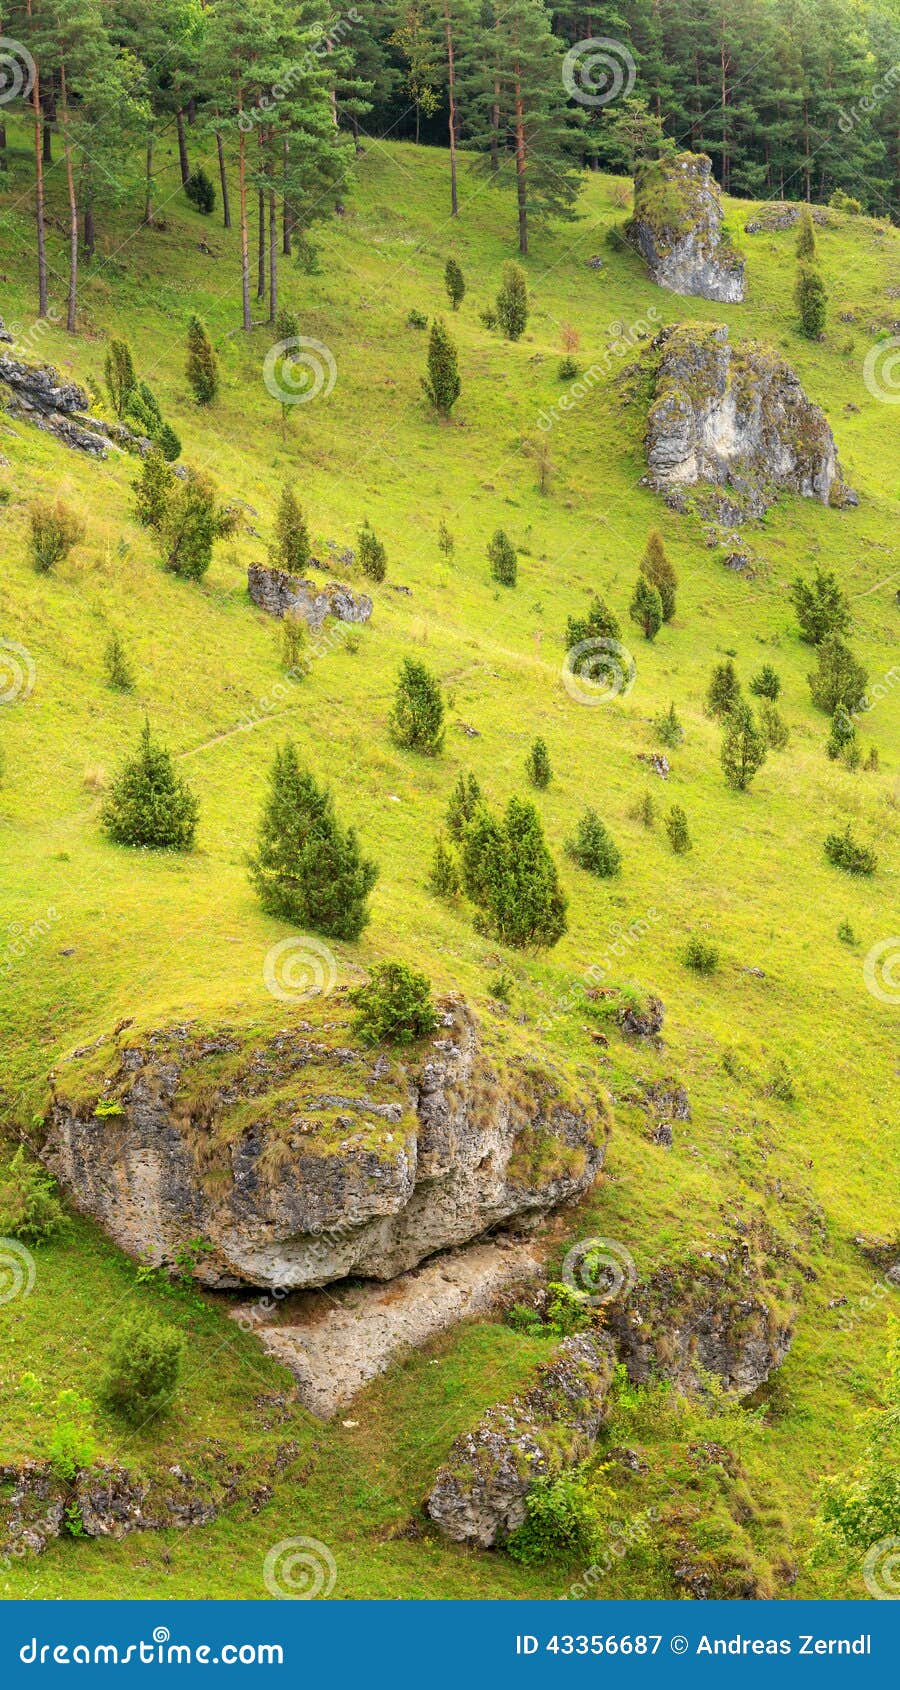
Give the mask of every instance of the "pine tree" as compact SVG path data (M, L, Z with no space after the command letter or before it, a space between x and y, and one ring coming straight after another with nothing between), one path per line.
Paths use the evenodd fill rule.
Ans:
M404 658L397 681L394 704L389 719L390 734L398 746L430 756L437 756L443 747L444 735L444 704L439 683L425 665L415 659Z
M512 341L519 341L527 325L529 310L528 302L527 279L524 271L519 264L510 262L504 264L501 285L496 298L496 312L498 321L506 338Z
M808 583L798 576L792 583L791 593L801 632L801 637L805 642L818 645L830 636L843 636L850 630L852 618L849 599L839 584L834 572L817 567L812 582Z
M546 742L540 737L535 739L531 747L526 760L526 775L533 786L540 790L547 789L553 776Z
M811 264L815 262L817 255L814 226L810 208L804 204L800 210L798 221L795 248L795 253L798 260Z
M665 819L665 827L671 849L676 854L685 854L693 847L689 832L686 813L681 805L673 804Z
M642 572L660 594L663 620L667 622L671 621L675 613L676 606L677 576L666 551L663 539L658 530L654 529L649 534L645 553L640 566Z
M828 757L835 760L842 756L846 749L855 742L856 734L856 727L845 706L839 704L832 718L831 727L827 748Z
M647 578L644 574L640 574L637 581L629 610L632 619L641 629L646 639L651 642L655 638L663 623L663 606L660 592Z
M565 643L569 649L589 641L604 640L615 642L619 641L621 632L619 621L602 599L595 595L592 599L587 618L568 618Z
M123 419L129 398L136 386L136 376L131 352L127 342L113 338L109 343L104 364L104 376L114 413L119 420Z
M755 696L775 702L781 694L781 682L777 673L771 665L766 662L749 683L749 691Z
M759 729L750 707L742 702L732 710L726 719L721 750L721 761L727 784L736 791L745 791L767 758L767 747L765 738Z
M454 311L458 310L466 292L466 284L460 264L452 255L447 260L445 268L445 286L451 307Z
M818 650L818 667L816 673L808 677L813 704L831 717L841 705L851 714L865 707L868 672L857 660L849 647L839 637L831 636L823 641Z
M429 888L435 896L445 899L451 899L458 896L461 884L459 868L455 856L445 843L442 835L437 838L429 879Z
M189 323L187 340L188 356L186 370L187 378L199 404L204 405L212 403L217 396L219 385L218 359L204 325L198 315L192 315Z
M706 712L721 721L737 707L741 700L741 690L733 661L729 658L723 663L715 666L710 681L706 698Z
M360 565L365 575L379 583L385 579L387 568L387 555L386 548L366 519L357 538Z
M517 579L517 555L515 549L503 529L497 529L489 545L487 554L491 567L492 578L501 585L515 587Z
M448 416L460 395L461 389L456 345L447 330L443 320L438 318L433 321L430 332L428 355L428 378L423 380L423 388L432 405L441 415Z
M458 780L450 799L447 812L447 829L452 839L458 842L462 839L467 824L471 821L482 798L481 788L475 776L470 773L460 773Z
M276 518L274 540L269 549L270 562L276 567L288 573L296 573L307 567L310 559L310 539L303 511L292 487L286 484L282 490Z
M465 892L478 907L481 928L501 942L518 947L554 945L566 930L566 899L560 887L556 867L546 845L536 809L532 803L512 797L501 822L495 820L485 806L479 806L465 831L462 848L462 872Z
M104 666L108 685L114 690L122 692L131 692L135 685L133 672L129 663L124 644L118 634L114 632L110 636L104 652Z
M455 547L455 541L454 536L445 522L442 518L439 524L437 542L440 551L448 563L454 555Z
M671 702L667 712L656 718L654 725L658 739L669 748L676 748L684 741L684 729L675 709L674 702Z
M136 847L190 851L193 845L199 813L198 803L187 785L177 776L170 753L152 740L149 725L145 721L137 754L126 761L113 784L101 811L101 826L114 843Z
M801 264L798 268L795 289L795 302L800 320L801 330L805 337L812 340L822 340L826 324L827 304L827 293L821 273L811 265Z
M790 736L788 728L776 705L764 699L759 712L760 725L768 747L773 750L783 750L789 742Z
M183 579L200 580L209 568L215 541L233 532L236 525L236 513L219 505L215 484L203 473L190 470L184 480L175 480L157 527L163 550L165 567Z
M378 874L376 865L362 855L354 827L345 828L337 819L331 791L318 785L311 773L301 766L294 745L290 741L277 751L269 779L269 790L261 820L256 850L249 862L249 875L265 912L298 926L341 940L356 941L369 920L367 901Z
M566 853L584 869L599 877L611 877L617 875L621 866L621 853L613 841L607 829L593 808L587 808L578 823L575 836L566 843Z

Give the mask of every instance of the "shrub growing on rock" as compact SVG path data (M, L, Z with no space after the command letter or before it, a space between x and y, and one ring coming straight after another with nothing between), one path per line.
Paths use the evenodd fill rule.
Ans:
M503 268L501 285L496 298L496 318L506 338L515 342L521 337L527 325L528 309L527 279L524 269L516 262L507 262Z
M566 854L587 871L601 877L612 877L618 873L621 865L621 854L601 819L593 808L588 808L579 820L574 837L566 842Z
M749 684L749 690L754 696L766 699L773 702L777 700L781 692L781 681L775 670L770 664L766 663L752 679Z
M101 812L102 828L114 843L132 847L189 851L193 846L200 806L189 788L176 773L171 754L152 739L149 724L145 721L137 753L126 761L114 781Z
M386 962L375 966L366 984L350 993L350 1000L358 1012L354 1021L354 1030L364 1043L372 1045L388 1042L405 1045L426 1037L436 1029L439 1023L427 977L398 962Z
M61 1232L67 1223L65 1214L55 1194L55 1182L41 1166L26 1160L24 1146L19 1146L8 1163L0 1167L0 1237L13 1238L27 1245L40 1245L49 1242Z
M629 608L630 617L637 624L648 641L654 640L663 623L663 607L661 595L656 587L642 573L638 578Z
M492 578L501 585L515 587L517 579L517 554L505 531L497 529L489 545L487 554L491 567Z
M540 737L533 742L526 760L526 774L531 784L539 790L547 789L553 776L546 742Z
M108 640L104 654L104 666L108 685L115 691L130 692L134 687L134 678L124 645L119 635L113 632Z
M566 930L566 899L559 884L557 870L545 842L538 814L532 802L511 798L503 818L498 821L482 803L465 829L462 848L462 871L464 890L479 909L479 927L497 939L515 947L553 946Z
M668 556L662 536L655 528L649 534L645 553L640 565L641 571L657 590L661 599L663 620L667 622L673 618L676 608L677 576L674 568Z
M388 721L391 736L398 746L430 756L438 756L444 744L444 703L439 683L425 665L416 659L404 658L396 685L394 704Z
M360 567L369 578L377 582L384 581L387 569L387 555L386 548L366 519L358 534L358 552Z
M449 301L453 310L457 311L465 295L466 285L460 263L451 255L447 260L444 275L445 287Z
M35 499L29 505L29 547L33 564L37 572L46 574L67 557L75 546L85 539L85 526L77 515L60 499L53 501Z
M189 323L187 339L188 355L186 370L187 378L197 400L200 405L210 404L217 396L219 385L218 359L204 324L197 315L192 315Z
M707 713L720 720L724 719L734 710L741 700L740 684L732 660L728 658L725 662L715 666L710 681L706 698L706 707Z
M269 550L270 563L274 566L291 574L305 569L310 559L310 539L303 511L292 487L286 484L282 489L275 524L274 538Z
M818 648L818 665L816 673L808 676L813 704L831 716L842 706L849 714L863 708L866 702L867 670L855 657L849 647L838 637L829 637Z
M511 1557L525 1565L534 1565L557 1559L579 1560L586 1564L591 1562L598 1535L598 1528L587 1487L578 1473L562 1473L537 1478L525 1496L526 1520L510 1534L506 1549Z
M101 1395L105 1405L135 1427L142 1427L169 1408L177 1391L184 1347L184 1336L176 1329L155 1319L143 1310L136 1310L123 1319L116 1330L108 1353Z
M676 854L684 854L692 848L686 813L681 805L673 804L665 820L666 831L672 851Z
M355 828L346 828L337 820L331 791L318 785L311 773L301 766L294 745L289 741L275 753L255 851L249 862L249 875L265 911L298 927L321 932L333 938L356 941L368 921L367 900L377 877L377 866L362 855Z
M213 182L203 167L198 167L189 176L184 186L185 195L191 204L203 215L211 215L215 208L216 192Z
M878 861L877 854L873 849L858 842L853 836L849 822L843 833L830 833L826 838L824 844L825 855L829 862L845 871L854 875L869 876L876 872Z
M427 363L428 369L427 378L423 378L423 388L431 404L443 417L449 415L461 392L461 381L458 368L457 348L442 319L437 318L432 324L429 339Z
M801 638L808 643L819 645L831 636L842 636L849 632L852 619L849 599L840 586L834 572L818 567L810 583L797 576L791 585L791 594L801 631Z
M750 708L745 704L739 704L726 719L721 752L721 761L727 784L734 790L745 791L767 758L767 745Z

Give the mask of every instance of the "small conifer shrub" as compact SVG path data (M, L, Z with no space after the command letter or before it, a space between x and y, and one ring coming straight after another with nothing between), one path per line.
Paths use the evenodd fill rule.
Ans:
M290 741L276 752L255 850L249 861L250 878L266 912L300 927L348 941L356 940L369 920L367 900L377 877L377 866L362 854L354 827L344 827L337 818L330 790L319 786L310 772L301 766L294 746Z
M137 1310L124 1317L114 1334L107 1358L105 1374L101 1393L105 1405L135 1427L143 1427L169 1408L177 1392L184 1347L184 1336L176 1329L157 1320L143 1310Z
M674 804L665 819L665 827L671 849L676 854L684 854L692 848L686 813L681 805Z
M399 746L430 756L437 756L442 749L444 740L444 703L439 683L425 665L416 659L405 658L399 672L389 724L391 736Z
M170 752L152 740L149 723L145 722L136 754L125 762L116 778L104 803L101 818L103 829L113 842L125 846L186 852L192 850L199 813L197 800L185 782L178 776Z
M831 864L851 874L859 876L870 876L875 873L878 863L877 853L873 849L858 842L853 836L850 824L847 825L843 833L832 832L825 838L824 849L826 857Z
M189 322L187 339L188 355L186 372L189 383L199 404L206 405L215 401L219 387L219 372L217 355L204 325L198 315L192 315Z
M488 547L488 557L491 567L492 578L501 585L515 587L517 579L517 555L514 547L503 529L497 529Z
M28 507L29 533L29 549L34 567L38 573L46 574L67 558L71 551L84 540L86 532L84 523L60 498L53 501L34 499Z
M524 269L516 262L507 262L503 268L501 286L496 297L496 318L506 338L515 342L520 339L527 325L528 317L528 304L527 281Z
M364 574L379 583L385 579L387 568L387 550L366 519L357 536L359 562Z
M104 654L104 666L108 685L114 690L122 692L131 692L135 685L133 673L122 638L114 631L108 640Z
M531 784L539 790L547 789L553 776L546 742L540 737L533 742L526 760L526 773Z
M601 878L613 877L619 872L621 865L621 854L604 824L593 808L587 808L579 820L574 837L566 842L566 854L584 869Z
M444 274L445 286L449 302L454 311L458 311L466 292L466 284L460 263L451 255L447 260Z
M426 977L400 962L386 962L375 966L367 983L350 993L350 1000L357 1011L353 1028L364 1043L372 1045L388 1042L405 1045L426 1037L438 1027L438 1016L433 1003L430 985Z
M216 198L215 186L207 173L202 167L198 167L188 178L184 187L185 194L190 203L203 215L211 215L215 208Z

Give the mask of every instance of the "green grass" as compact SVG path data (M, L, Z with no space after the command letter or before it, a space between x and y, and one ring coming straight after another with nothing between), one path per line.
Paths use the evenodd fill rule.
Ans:
M334 947L345 980L382 957L404 958L484 1011L498 971L513 976L512 1016L491 1030L501 1051L557 1060L580 1086L612 1091L616 1121L605 1178L581 1209L555 1223L560 1241L600 1234L624 1242L644 1272L709 1245L731 1214L760 1211L809 1262L796 1338L763 1424L743 1456L751 1485L783 1514L802 1554L818 1476L850 1461L860 1444L854 1417L872 1401L886 1342L885 1305L856 1309L875 1276L849 1244L856 1232L889 1232L896 1175L890 1135L895 1013L866 990L861 965L871 946L897 930L897 688L861 722L862 746L878 745L880 771L851 774L825 757L826 722L809 704L810 649L799 642L786 588L797 570L833 566L854 601L855 645L877 682L895 665L894 486L889 480L891 408L867 392L861 362L893 310L886 294L899 236L869 219L838 217L816 237L834 308L826 341L811 346L795 330L793 234L746 236L748 302L715 310L736 336L773 341L829 416L859 511L839 513L787 498L746 534L757 557L752 581L725 572L694 519L675 516L641 483L643 410L616 385L624 356L548 432L556 478L543 498L527 448L566 387L556 379L564 321L580 330L582 369L601 359L611 324L709 319L711 306L654 289L635 257L604 245L605 230L625 217L612 178L589 178L579 224L537 237L528 267L533 315L515 347L480 326L510 252L513 206L467 179L458 225L450 225L442 155L380 142L367 150L343 215L322 228L320 275L284 268L284 300L337 360L335 391L282 417L260 378L271 331L240 335L236 238L184 205L171 156L165 232L138 229L136 190L106 227L83 283L80 337L43 333L37 354L100 391L106 335L126 336L194 465L208 467L258 530L222 544L201 587L167 576L130 512L131 459L92 465L21 423L1 426L0 636L27 645L38 671L33 695L0 711L3 931L0 940L3 1117L11 1141L43 1111L51 1066L132 1014L151 1027L173 1016L252 1020L271 1011L263 958L287 930L260 912L245 872L273 748L290 733L382 870L361 944ZM189 1378L175 1417L136 1446L100 1420L104 1454L215 1469L222 1449L251 1467L294 1438L300 1455L258 1514L240 1503L208 1530L59 1546L0 1577L5 1594L261 1595L265 1549L285 1536L313 1535L333 1548L343 1596L547 1595L549 1574L404 1533L454 1435L527 1376L542 1345L490 1324L466 1327L395 1369L352 1407L357 1428L321 1427L299 1411L267 1430L255 1399L290 1382L209 1298L176 1305L191 1334ZM551 954L510 954L477 935L467 914L426 891L432 843L460 769L471 768L496 804L527 788L523 762L536 734L546 739L555 779L536 799L570 899L570 932ZM26 1368L52 1390L96 1386L112 1310L128 1297L174 1305L80 1221L67 1241L39 1252L35 1292L1 1309L0 1460L24 1458L47 1426L15 1388ZM389 572L355 653L338 640L295 687L280 671L278 628L246 600L246 564L263 559L283 481L297 482L319 557L328 538L351 546L365 516L388 546ZM97 827L102 785L136 741L146 712L201 800L197 851L185 859L130 854L107 843ZM791 740L741 796L723 785L717 728L702 712L709 669L729 652L745 684L766 659L779 671ZM564 627L596 589L619 613L638 671L630 696L591 710L571 700L560 682ZM396 750L386 733L394 676L411 649L438 673L451 700L445 755L432 762ZM461 260L469 291L453 322L464 389L451 423L436 421L420 394L427 336L405 325L409 309L447 312L441 277L450 250ZM663 1052L635 1050L615 1034L599 1052L579 982L598 965L611 983L657 992L667 1005ZM27 162L23 138L0 210L4 246L0 315L24 333L34 315ZM680 577L677 617L649 647L626 615L649 527L659 525ZM36 493L64 496L86 519L89 538L51 578L36 576L26 557L27 500ZM669 1075L687 1085L693 1111L668 1153L649 1143L635 1082ZM599 811L624 855L621 875L600 882L565 859L564 843L587 804ZM192 404L184 373L187 317L203 314L222 358L222 395L210 414ZM878 875L858 883L824 861L824 834L847 821L880 852ZM684 804L695 848L680 858L630 814L647 788L661 809ZM673 701L687 733L665 784L636 759L657 749L652 720ZM494 587L484 549L498 525L522 548L515 591ZM113 628L121 634L139 678L130 697L104 685L102 653ZM659 1571L630 1556L617 1565L610 1594L658 1593ZM714 979L686 971L680 957L691 933L719 947ZM645 1433L655 1484L672 1468L665 1429ZM831 1594L827 1574L803 1568L787 1595ZM797 1097L786 1104L768 1089L777 1063L789 1063ZM54 303L63 299L63 239L50 237ZM441 517L457 537L449 568L436 546ZM751 207L730 203L727 222L738 234ZM48 179L55 214L63 209L58 167ZM860 938L854 949L837 938L842 918Z

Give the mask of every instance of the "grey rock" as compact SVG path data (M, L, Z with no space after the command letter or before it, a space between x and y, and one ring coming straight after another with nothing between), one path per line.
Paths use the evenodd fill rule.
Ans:
M634 213L627 227L627 235L646 262L655 283L675 293L729 303L742 302L745 290L743 261L722 235L723 214L709 156L687 152L666 160L649 162L635 174Z
M372 1052L345 1045L335 1000L322 1000L331 1020L307 1031L288 1025L266 1037L253 1030L237 1041L237 1053L222 1058L220 1041L185 1025L167 1028L136 1045L133 1033L109 1040L106 1078L97 1079L98 1050L90 1052L91 1078L81 1083L72 1064L57 1069L43 1156L81 1211L93 1217L124 1250L156 1264L171 1263L187 1238L203 1237L209 1246L192 1268L196 1279L209 1286L315 1287L354 1274L385 1280L509 1220L540 1214L588 1189L603 1163L608 1126L606 1106L598 1099L577 1100L550 1070L512 1060L501 1073L484 1048L474 1016L457 1000L448 1000L448 1033L405 1061L387 1060L376 1078Z
M0 382L10 390L9 414L22 419L53 435L63 443L90 456L106 458L109 440L96 421L82 414L88 411L89 399L85 391L73 382L65 381L52 366L29 366L5 355L0 355Z
M648 415L646 446L650 485L684 507L684 489L704 484L714 496L720 520L733 524L765 514L782 489L838 507L859 503L856 494L844 484L832 432L822 411L807 398L795 373L770 349L753 343L732 347L726 325L690 323L663 330L652 344L659 357L655 397Z
M462 1435L453 1444L447 1464L438 1471L425 1510L444 1536L487 1549L501 1543L526 1519L526 1496L537 1479L583 1460L596 1441L605 1419L605 1398L613 1372L613 1350L605 1335L583 1333L564 1339L548 1364L538 1370L535 1386L523 1396L489 1409L472 1432Z
M373 608L372 598L364 594L355 595L346 585L331 583L320 589L313 582L268 566L251 565L248 571L248 590L252 602L268 613L280 618L288 614L302 616L312 630L318 630L329 615L343 622L360 624L369 621Z

